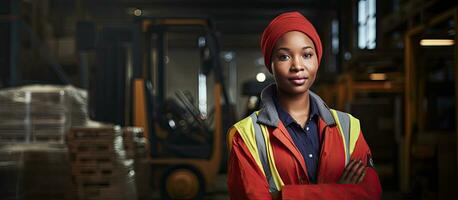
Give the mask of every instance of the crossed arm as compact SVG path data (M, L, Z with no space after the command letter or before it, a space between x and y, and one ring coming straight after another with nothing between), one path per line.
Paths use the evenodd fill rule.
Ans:
M346 167L342 175L339 180L338 184L358 184L362 182L364 178L366 173L367 167L362 161L363 160L351 160ZM281 191L276 191L278 192L270 192L272 200L282 200Z
M379 199L381 195L381 187L376 173L374 169L366 166L364 160L356 159L351 161L346 167L340 179L337 183L324 184L288 185L283 187L281 192L271 193L268 190L268 184L264 175L255 162L244 143L234 138L232 145L229 161L228 180L229 192L232 199L264 199L268 200L273 199L360 199ZM358 145L367 145L362 138L363 143Z

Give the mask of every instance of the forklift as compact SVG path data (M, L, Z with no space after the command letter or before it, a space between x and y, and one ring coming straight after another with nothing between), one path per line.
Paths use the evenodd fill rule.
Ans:
M205 193L213 189L217 176L227 159L224 133L235 121L234 105L230 105L228 93L224 83L220 62L220 52L217 36L210 20L205 18L182 18L136 17L132 26L124 27L103 27L97 35L97 42L95 50L91 50L95 56L96 66L86 66L89 76L89 107L90 117L94 120L126 126L134 126L143 128L145 136L149 142L148 149L149 153L148 160L151 165L152 173L151 183L153 188L160 189L161 199L202 199ZM185 56L188 60L178 59L171 54ZM187 79L196 80L197 84L186 82ZM212 91L213 95L207 95L207 91ZM196 95L195 86L199 89ZM199 96L197 101L194 96Z

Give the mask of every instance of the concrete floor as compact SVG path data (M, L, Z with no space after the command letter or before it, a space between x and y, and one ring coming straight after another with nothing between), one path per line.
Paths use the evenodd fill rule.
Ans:
M217 177L216 185L215 186L215 190L206 194L204 198L204 200L228 200L229 198L226 181L227 177L226 174L222 174ZM155 200L161 200L159 191L153 191L152 199Z
M217 181L215 187L215 191L211 192L212 193L207 193L206 197L205 195L205 200L225 200L229 199L227 184L226 179L227 181L227 175L225 174L223 174L218 176Z

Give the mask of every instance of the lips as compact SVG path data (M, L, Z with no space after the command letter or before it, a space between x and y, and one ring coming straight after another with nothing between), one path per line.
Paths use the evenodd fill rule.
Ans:
M295 85L299 85L297 86L303 85L308 78L306 77L294 77L287 79Z

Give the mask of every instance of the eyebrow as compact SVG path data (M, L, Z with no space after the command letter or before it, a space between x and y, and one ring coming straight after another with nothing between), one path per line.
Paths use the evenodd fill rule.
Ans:
M281 48L276 49L276 51L284 50L285 51L292 51L288 48L284 47L279 47ZM307 48L313 49L313 47L311 46L306 46L302 48L302 50L309 49Z

